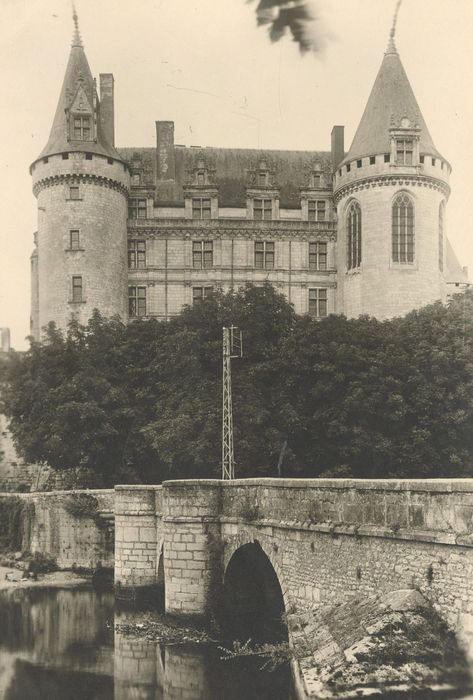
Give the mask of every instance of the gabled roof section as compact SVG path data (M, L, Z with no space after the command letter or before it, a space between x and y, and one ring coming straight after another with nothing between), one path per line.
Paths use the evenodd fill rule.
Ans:
M420 153L442 158L434 144L395 46L391 38L359 125L354 137L353 142L344 162L371 155L391 152L390 131L393 124L399 125L403 117L407 117L413 125L417 125L420 129Z
M69 151L86 151L121 160L117 151L105 139L100 126L100 121L94 113L99 107L94 81L80 37L77 22L77 17L74 13L75 29L71 49L63 83L50 134L47 144L38 157L38 160L43 157ZM87 109L91 108L92 121L96 121L97 127L96 139L89 141L79 141L68 139L69 126L67 112L80 95L85 95L86 101L83 101L87 114Z

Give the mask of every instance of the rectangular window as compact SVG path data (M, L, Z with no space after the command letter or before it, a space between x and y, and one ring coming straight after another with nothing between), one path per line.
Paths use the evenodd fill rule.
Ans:
M69 246L71 250L76 250L80 249L80 235L79 230L70 230L69 235L70 233L70 237Z
M396 163L399 165L413 165L413 139L396 139Z
M134 173L132 179L132 184L135 186L139 186L141 183L141 174L139 173Z
M133 198L129 200L129 219L147 219L147 201L148 200L144 199Z
M385 154L384 157L384 161L385 163L389 163L390 161L390 154Z
M146 316L146 287L142 286L133 286L129 288L129 317L139 317Z
M309 289L309 304L308 313L312 316L318 318L327 316L327 288L316 288L314 289Z
M206 286L204 287L193 287L192 291L193 295L193 303L199 302L207 298L213 291L213 286Z
M213 241L193 241L193 269L209 269L213 267Z
M314 270L327 270L327 243L323 242L309 242L309 269Z
M253 201L253 212L254 220L272 220L272 199L267 199L255 198Z
M76 303L83 301L83 287L82 276L72 276L72 301Z
M146 241L142 240L130 239L128 242L128 265L129 269L141 269L146 268Z
M69 187L69 198L72 200L79 200L80 198L80 192L79 187L78 185L74 185Z
M73 139L76 140L87 141L91 140L91 119L89 115L75 115L73 118Z
M308 221L326 221L326 202L323 200L308 200Z
M199 186L203 186L205 183L205 173L201 171L200 170L197 174L197 183Z
M321 184L321 175L318 173L312 173L311 178L311 187L315 189L320 188Z
M192 219L211 219L211 200L208 198L192 198Z
M275 246L274 242L268 242L265 241L261 242L255 242L255 269L274 269L275 255Z
M374 156L370 156L370 164L372 165L376 163L376 157Z
M267 173L264 171L260 171L258 174L258 185L261 187L265 187L267 183Z

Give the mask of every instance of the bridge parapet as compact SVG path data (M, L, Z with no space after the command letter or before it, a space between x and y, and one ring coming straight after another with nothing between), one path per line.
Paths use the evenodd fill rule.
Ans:
M473 546L473 480L366 480L344 479L250 479L221 482L221 517L225 519L259 521L269 524L305 527L323 532L330 532L336 529L339 533L388 537L469 545Z

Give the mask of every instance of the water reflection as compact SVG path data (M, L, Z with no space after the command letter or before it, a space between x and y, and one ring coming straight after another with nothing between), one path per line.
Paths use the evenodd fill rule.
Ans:
M246 660L239 662L222 662L215 648L192 646L161 646L152 642L130 639L115 631L114 597L111 593L88 590L65 590L14 589L0 592L0 699L5 700L131 700L255 700L290 700L291 679L287 667L273 673L259 671L258 666ZM116 622L124 621L123 615L116 615Z

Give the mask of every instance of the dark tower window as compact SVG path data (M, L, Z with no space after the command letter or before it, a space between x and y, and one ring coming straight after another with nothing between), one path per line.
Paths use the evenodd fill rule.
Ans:
M142 269L146 267L146 241L141 240L132 239L128 241L128 265L129 269Z
M73 115L73 140L90 141L91 139L91 119L90 115Z
M309 270L327 270L327 242L309 242Z
M445 219L445 205L443 201L439 208L439 270L443 272L444 266L444 241Z
M272 199L267 199L255 198L253 201L253 215L255 220L272 220Z
M308 200L308 221L326 221L326 202L323 200Z
M79 230L70 230L69 235L70 237L69 246L71 250L79 250L80 248L80 234Z
M353 200L348 209L347 216L347 270L360 268L362 251L362 228L361 209L359 203Z
M83 301L83 283L82 276L72 276L72 300L75 304Z
M412 263L414 260L414 205L408 194L402 193L395 198L392 209L392 256L393 262L400 263Z
M399 165L413 165L413 151L414 151L412 139L396 139L396 163Z
M193 269L208 269L213 267L213 241L193 241Z
M211 219L211 200L207 198L192 198L192 219Z
M314 317L319 318L327 316L327 288L315 288L307 290L309 294L308 307L308 314Z
M264 241L260 242L255 242L255 269L274 269L275 246L274 242L269 242Z
M80 198L80 193L79 186L73 185L75 186L70 186L69 191L69 198L72 200L79 200Z
M146 316L147 309L146 308L146 287L142 286L129 286L129 317L139 317Z

